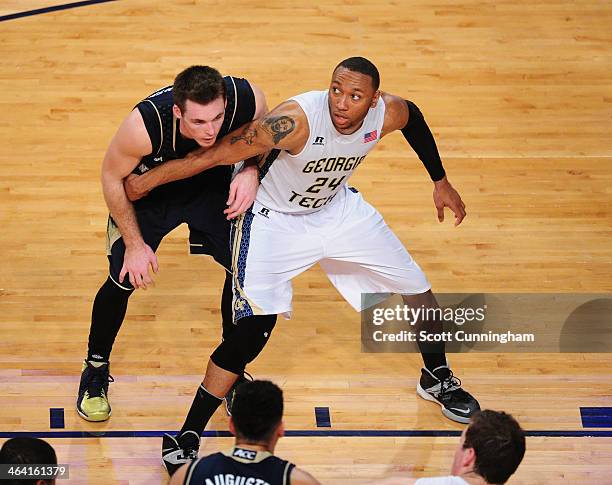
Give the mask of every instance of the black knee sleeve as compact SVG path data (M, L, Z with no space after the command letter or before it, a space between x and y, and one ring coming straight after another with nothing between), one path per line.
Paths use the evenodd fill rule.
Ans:
M275 325L277 316L275 315L260 315L242 318L238 321L234 329L228 337L216 349L211 356L211 360L219 367L230 372L240 375L242 374L247 364L254 360L262 350L268 340Z

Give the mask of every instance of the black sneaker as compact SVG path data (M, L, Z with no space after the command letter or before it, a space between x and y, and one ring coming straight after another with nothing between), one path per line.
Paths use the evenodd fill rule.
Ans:
M477 400L467 392L462 389L460 379L454 376L451 370L446 366L442 366L437 368L432 372L423 367L420 380L417 386L417 392L419 396L426 400L438 403L442 408L442 413L448 418L454 421L467 424L473 414L480 410L480 406Z
M84 361L82 371L76 407L79 414L84 420L98 422L108 420L111 414L111 408L107 396L109 383L114 381L113 377L109 374L109 364L89 361Z
M238 377L229 392L226 394L225 399L226 411L228 416L231 416L231 411L232 405L236 390L240 384L254 380L252 376L248 373L245 370L242 375Z
M182 465L190 462L198 457L198 453L200 442L200 437L193 431L186 431L176 438L168 434L163 434L162 449L162 460L170 476L172 476Z

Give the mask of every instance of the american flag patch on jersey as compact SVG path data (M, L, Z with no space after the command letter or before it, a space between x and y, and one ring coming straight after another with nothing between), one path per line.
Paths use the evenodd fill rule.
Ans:
M377 131L378 130L374 130L374 131L367 133L364 134L364 138L363 143L368 143L373 141L377 139L378 138Z

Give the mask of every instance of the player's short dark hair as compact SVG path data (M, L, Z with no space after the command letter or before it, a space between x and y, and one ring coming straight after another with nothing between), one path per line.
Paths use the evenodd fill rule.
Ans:
M52 446L45 441L41 439L29 437L19 437L10 439L5 442L0 450L0 463L4 464L21 465L37 464L56 465L57 461L56 454ZM1 482L9 485L33 485L38 481L35 479L13 479Z
M238 386L232 405L232 417L236 430L237 437L255 441L268 441L282 420L283 410L283 394L281 389L272 382L263 380L256 380L251 382L246 382Z
M217 70L209 66L203 66L195 65L184 70L175 77L173 88L173 101L180 109L182 113L185 108L186 101L189 100L201 104L207 104L221 96L225 101L225 84L222 76Z
M524 457L525 451L525 434L517 421L510 414L489 410L485 410L476 413L471 419L470 424L466 431L463 448L473 448L476 456L474 471L483 477L489 484L504 484L516 470Z
M334 70L334 73L338 68L342 67L352 71L360 73L371 77L374 90L378 90L380 83L380 77L377 67L370 61L363 57L350 57L339 63Z

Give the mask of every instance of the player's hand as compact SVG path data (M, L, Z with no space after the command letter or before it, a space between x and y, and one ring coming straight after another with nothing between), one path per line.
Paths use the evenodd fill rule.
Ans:
M245 212L254 202L259 186L259 180L258 167L254 164L243 168L234 178L230 186L229 197L227 201L228 208L223 211L229 221Z
M130 201L135 201L147 195L150 192L142 188L142 183L144 175L131 174L124 179L124 188L127 196Z
M155 254L149 246L143 242L142 246L130 247L126 247L123 264L119 277L119 283L123 282L125 276L128 274L130 282L135 289L141 288L146 290L148 286L154 286L154 282L150 274L149 268L150 266L155 274L159 270L157 258Z
M445 176L444 178L434 183L433 197L436 208L439 222L444 222L444 208L447 207L455 214L455 226L458 226L466 216L465 205L457 191L452 186Z

